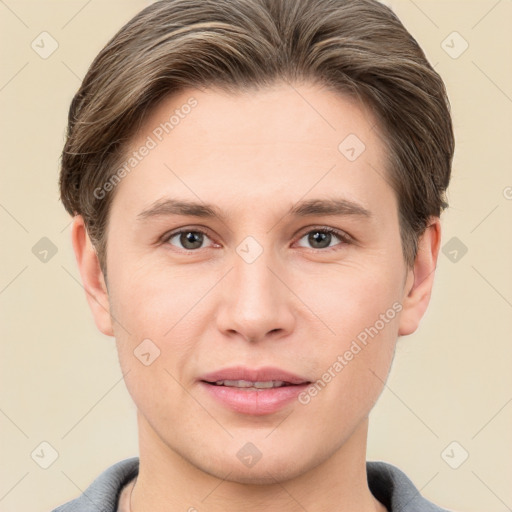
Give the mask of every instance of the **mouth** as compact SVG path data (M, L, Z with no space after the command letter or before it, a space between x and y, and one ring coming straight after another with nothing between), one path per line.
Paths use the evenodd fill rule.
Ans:
M291 386L295 386L300 385L288 382L275 380L267 381L258 381L236 380L219 380L214 382L204 381L202 382L216 386L222 386L240 389L253 390L261 390Z
M253 369L245 367L231 367L204 375L198 381L208 397L212 398L215 402L237 413L256 416L271 414L280 410L296 401L298 396L312 381L278 368L268 367Z
M308 379L282 369L268 366L255 369L242 366L236 366L222 369L202 376L199 380L213 385L242 388L247 388L266 389L286 386L299 385L310 383Z

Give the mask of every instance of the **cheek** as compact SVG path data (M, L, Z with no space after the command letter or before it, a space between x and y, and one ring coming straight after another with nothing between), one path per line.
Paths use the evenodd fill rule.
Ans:
M318 338L331 346L342 348L342 344L354 338L361 332L378 322L378 326L382 326L379 320L383 314L387 331L399 329L396 320L401 300L401 276L399 268L395 269L379 264L373 268L369 265L344 264L332 266L316 276L311 275L304 281L305 271L295 283L295 288L303 301L316 316L315 322L321 321L322 336Z
M304 397L304 402L315 401L317 405L330 403L332 414L340 418L345 414L356 415L366 413L371 405L375 402L383 388L392 360L398 332L400 312L402 308L398 272L391 269L387 272L372 272L366 267L364 272L358 272L354 269L345 269L343 278L332 276L331 286L311 287L308 297L308 302L323 321L321 325L322 333L315 338L316 370L320 383Z
M128 331L141 336L164 340L170 338L175 332L180 330L182 323L189 320L188 315L193 312L195 307L208 292L215 282L215 275L199 275L193 272L190 266L185 265L181 268L168 266L163 268L150 264L136 268L119 269L112 277L112 298L113 312L118 320L125 325Z
M128 390L134 401L147 418L161 418L164 425L177 412L175 403L186 404L193 407L179 383L186 385L199 354L198 349L207 329L211 324L211 304L208 292L219 279L210 273L198 274L190 266L161 268L157 265L133 267L128 271L117 269L112 278L112 307L117 319L124 329L117 324L115 334L120 363Z
M324 429L327 437L337 438L342 434L346 434L364 418L368 415L382 391L392 362L398 327L397 316L391 319L395 311L389 308L388 322L378 319L361 327L354 325L346 328L357 334L351 336L344 330L341 321L338 325L340 333L330 344L325 343L322 347L318 347L317 353L322 354L318 369L318 379L299 397L299 401L306 409L309 418L316 418L316 423ZM348 430L338 430L344 425ZM358 319L360 325L365 325Z

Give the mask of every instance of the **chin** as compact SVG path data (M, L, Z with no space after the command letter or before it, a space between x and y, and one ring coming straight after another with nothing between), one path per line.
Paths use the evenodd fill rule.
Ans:
M208 467L204 467L204 459L199 467L202 471L222 480L241 484L264 485L274 484L278 482L284 482L294 478L306 471L304 465L295 460L291 459L269 460L264 460L264 456L251 467L245 467L235 454L235 456L226 460L224 456L216 461L212 461L212 466Z

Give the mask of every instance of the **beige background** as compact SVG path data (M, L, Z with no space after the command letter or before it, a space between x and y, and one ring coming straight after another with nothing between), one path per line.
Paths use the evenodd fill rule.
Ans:
M98 0L38 1L0 0L2 59L0 74L1 144L0 159L1 175L0 206L2 261L0 272L0 301L2 329L0 412L1 452L0 511L47 511L79 494L105 468L120 459L138 454L134 408L122 382L113 340L100 334L94 326L79 279L70 242L69 219L58 199L57 178L69 103L94 56L121 25L150 1L102 1ZM452 104L457 143L449 200L452 207L444 214L443 247L454 237L468 248L454 263L451 245L440 256L432 303L418 333L400 340L390 379L372 415L367 459L389 461L404 470L427 498L454 510L497 512L512 509L512 374L511 370L512 286L512 151L512 0L466 1L398 0L389 2L445 80ZM30 45L45 30L58 42L58 49L44 60ZM51 240L58 252L43 262L32 251L43 236ZM58 452L58 459L46 470L38 465L49 462L50 450L39 444L45 440ZM465 42L452 32L456 31L470 46L456 59ZM466 451L470 457L456 469L448 466L460 463Z

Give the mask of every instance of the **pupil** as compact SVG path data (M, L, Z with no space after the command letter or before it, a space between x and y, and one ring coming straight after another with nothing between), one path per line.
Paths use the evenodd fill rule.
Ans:
M310 243L314 246L316 245L315 244L324 242L327 238L328 241L327 246L329 245L329 237L332 236L328 233L314 232L315 233L310 235Z
M181 242L184 247L189 248L197 248L201 246L201 234L196 234L193 232L190 232L182 234L180 242ZM191 243L192 247L189 247Z

